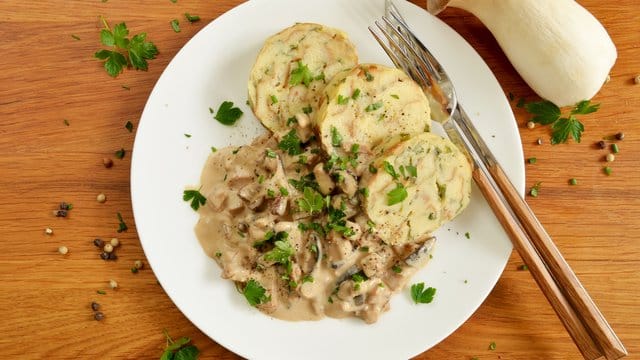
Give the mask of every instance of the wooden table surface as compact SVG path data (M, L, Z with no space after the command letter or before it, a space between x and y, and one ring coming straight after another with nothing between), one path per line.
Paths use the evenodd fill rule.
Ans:
M163 327L175 337L190 336L204 358L235 359L239 357L214 342L189 322L165 294L148 265L135 275L130 270L135 260L144 258L133 219L129 190L130 151L144 103L162 71L180 48L206 24L243 1L169 0L124 1L120 0L31 1L5 0L0 2L0 216L0 312L0 347L7 358L93 359L102 358L159 358L165 345ZM537 164L526 165L526 188L542 181L539 196L526 198L633 357L640 360L640 155L640 85L634 85L633 77L640 74L640 25L637 0L581 0L582 4L604 23L617 46L619 56L609 81L594 100L602 106L597 113L582 117L586 128L581 144L549 145L549 128L526 129L527 114L513 104L526 158L537 157ZM522 260L514 253L494 290L475 314L447 339L415 359L580 359L579 353L528 272L517 270ZM144 30L161 51L146 72L129 70L112 80L92 54L99 48L100 14L112 23L125 21L134 34ZM462 11L449 9L439 16L467 39L487 62L507 94L534 99L534 94L518 76L490 34L474 17ZM602 137L619 132L626 134L608 177L603 172L605 151L593 147ZM95 237L107 238L119 237L118 261L103 262L91 242ZM74 204L67 218L55 218L52 212L62 200ZM127 155L108 169L103 166L103 159L123 147ZM102 322L94 321L90 303L98 300L106 317ZM130 230L118 234L116 213L121 213ZM201 22L189 24L182 18L185 11L203 17ZM180 18L182 31L176 34L169 25L172 18ZM120 283L116 292L108 288L110 278ZM97 194L106 193L107 203L97 203ZM70 251L65 257L56 250L64 244ZM124 128L127 120L135 124L133 133ZM578 186L569 186L569 178L578 178ZM44 233L47 226L55 231L51 236ZM536 145L537 138L545 139L544 145ZM497 343L494 351L488 349L491 342ZM95 293L104 288L106 296Z

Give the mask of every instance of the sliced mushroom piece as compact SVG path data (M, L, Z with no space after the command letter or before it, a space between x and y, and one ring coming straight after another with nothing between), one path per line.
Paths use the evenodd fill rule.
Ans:
M343 274L338 277L336 281L336 286L338 286L345 281L351 279L352 275L353 275L359 272L361 270L356 266L354 265L346 270Z
M288 199L286 197L282 196L277 196L274 200L271 205L271 212L273 215L277 215L281 216L285 214L287 207L288 203Z
M331 177L324 169L324 163L318 163L313 170L313 174L314 174L319 187L320 192L324 195L328 195L333 191L335 187L335 183Z
M265 195L263 189L261 185L256 183L252 183L243 187L239 192L239 196L248 203L248 207L251 209L254 209L258 207L263 203Z
M354 197L355 194L358 189L358 183L354 176L348 172L343 170L337 172L342 180L338 184L338 185L346 195L350 198Z
M433 251L436 239L435 237L429 237L416 251L411 254L404 260L406 264L412 267L421 267L429 260L429 256Z
M364 294L359 294L353 298L353 301L356 306L361 306L363 305L365 301L365 297Z
M240 198L236 192L228 192L226 202L226 207L232 212L233 212L242 208L244 204L243 203L242 199Z

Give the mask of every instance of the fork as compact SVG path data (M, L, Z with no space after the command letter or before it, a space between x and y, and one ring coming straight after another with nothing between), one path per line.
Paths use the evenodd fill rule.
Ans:
M619 359L628 353L532 211L519 194L459 103L452 82L438 61L413 33L391 0L386 0L386 16L375 22L377 28L369 27L369 29L396 66L402 69L420 85L429 99L432 110L432 118L441 123L448 136L467 156L473 166L473 177L525 263L585 359L596 359L604 355L607 359Z

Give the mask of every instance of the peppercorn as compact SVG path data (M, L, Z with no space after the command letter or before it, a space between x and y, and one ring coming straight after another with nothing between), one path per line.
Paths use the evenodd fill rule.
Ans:
M94 318L96 321L100 321L104 319L104 314L101 312L98 311L94 313Z
M619 132L615 134L615 138L618 140L623 140L625 135L624 134L623 132Z
M137 269L142 269L144 265L142 261L140 260L136 260L134 263L134 267Z
M100 304L96 302L92 302L91 305L91 309L94 311L98 311L100 307Z
M111 168L113 165L113 160L109 158L103 158L103 164L105 168Z
M606 155L605 160L608 162L612 162L616 159L615 158L614 154L610 153Z
M112 289L116 289L118 287L118 283L114 280L113 279L109 281L109 285L111 288Z
M540 145L544 144L543 143L543 142L542 138L538 138L537 140L537 144Z
M99 203L104 203L106 200L106 195L103 193L101 193L97 195L96 200Z
M108 260L116 260L117 258L117 254L116 256L115 252L110 252L112 253L108 253Z
M607 166L608 167L604 167L603 170L606 175L609 176L612 174L612 170L611 168Z
M113 246L109 243L108 243L104 245L103 250L103 251L107 253L111 253L113 250Z
M54 234L53 233L53 230L50 228L46 228L45 230L45 234L50 235Z
M110 241L110 243L114 248L118 246L119 246L119 239L117 238L112 238Z
M66 255L68 252L68 248L65 246L61 246L58 248L58 252L63 255Z
M577 179L575 178L571 178L569 181L570 185L577 185L578 183Z
M104 260L108 260L109 258L109 253L103 252L100 253L100 258Z
M53 212L54 216L59 217L66 217L68 213L67 214L67 210L54 210Z
M604 149L606 148L606 144L605 141L601 140L602 141L597 142L597 144L596 144L600 149Z
M527 121L527 128L531 129L535 128L536 125L535 124L533 121L529 121L528 123Z
M98 238L95 238L93 242L96 247L101 248L104 246L104 241L102 239Z
M640 75L638 75L634 77L634 83L638 85L640 85Z
M71 210L72 206L72 205L65 202L61 202L59 205L59 209L62 210Z

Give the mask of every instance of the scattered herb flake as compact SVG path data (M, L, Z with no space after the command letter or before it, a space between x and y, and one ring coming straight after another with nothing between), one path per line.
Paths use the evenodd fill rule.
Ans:
M351 97L353 100L357 100L359 98L361 91L359 88L356 88L353 92L351 96Z
M404 186L400 183L396 183L396 188L387 193L387 205L390 206L400 203L406 199L408 195L408 194Z
M395 94L391 94L390 96L395 99L399 99L399 96Z
M175 33L179 33L181 30L179 24L179 20L175 19L171 20L170 24L172 28Z
M191 138L193 136L190 134L186 133L183 135L187 138Z
M387 161L384 161L383 165L383 169L395 180L398 179L398 175L395 170L393 166Z
M307 65L303 64L300 60L297 63L297 68L293 69L290 74L289 83L292 87L297 85L302 84L306 87L309 87L310 83L314 80L314 78L309 69Z
M412 165L406 165L405 168L410 176L413 177L417 177L417 167L416 167Z
M526 99L524 97L520 97L516 105L517 108L521 108L525 107Z
M220 106L217 111L214 117L217 120L221 123L229 126L235 124L236 122L243 114L242 110L236 107L234 107L234 103L229 101L224 101Z
M214 153L218 151L218 149L216 147L212 146L211 149L212 153Z
M201 20L201 18L197 15L192 15L188 13L184 13L185 18L191 23L197 22Z
M126 153L126 151L122 148L119 150L118 150L114 153L115 157L119 159L123 159L125 157Z
M309 113L313 112L313 107L312 109L311 105L307 105L309 106L304 107L302 110L304 114L311 114ZM297 123L297 120L296 121Z
M126 129L131 133L133 129L133 123L131 121L127 121L125 125L125 129Z
M542 182L537 182L530 190L529 192L530 196L535 197L536 197L539 195L539 191L541 183Z
M337 104L341 105L345 105L348 104L349 98L350 97L344 97L340 94L339 93L337 100Z
M398 265L396 264L391 268L393 272L398 274L401 273L402 273L402 268Z
M523 265L518 266L518 270L521 271L528 271L529 269L527 265L523 264Z
M69 126L70 126L70 123L68 119L63 119L63 121L64 125Z
M375 102L377 103L373 103L367 106L365 109L366 112L370 112L375 111L379 109L383 106L383 103L381 102Z
M493 351L494 350L496 349L496 344L493 340L489 345L488 349Z
M436 293L436 289L432 287L425 288L425 284L422 282L411 285L411 296L415 304L427 304L432 302L434 297Z
M128 230L128 227L124 221L122 216L120 212L117 212L117 216L119 223L117 231L119 233L123 232Z
M537 163L537 159L536 157L532 157L527 160L529 164L533 164Z
M265 153L266 157L273 158L277 158L277 156L276 152L270 149L266 149Z
M184 190L183 196L183 200L186 201L191 201L190 205L193 210L197 211L201 205L205 205L207 198L201 194L199 190Z
M332 146L337 147L341 146L342 142L342 137L341 135L336 128L332 126L331 128L331 132Z
M97 294L104 295L108 294L103 290L97 290L97 292L96 290Z
M71 37L76 40L81 40L80 37L74 34L71 34Z
M278 98L274 95L270 95L271 104L273 105L278 103Z
M470 232L465 232L465 236L467 239L471 239L469 238L471 237Z

